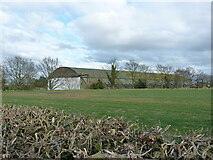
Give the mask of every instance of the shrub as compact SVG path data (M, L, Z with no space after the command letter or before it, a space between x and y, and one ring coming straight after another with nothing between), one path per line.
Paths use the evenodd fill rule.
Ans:
M138 82L135 83L134 88L147 88L146 80L143 80L139 79Z
M104 89L104 85L102 81L99 79L96 83L92 83L90 87L90 89Z
M3 140L2 153L3 158L11 158L15 159L20 158L40 158L45 159L49 158L53 159L60 158L66 159L77 158L138 158L191 159L211 159L213 156L213 140L207 135L194 132L187 136L181 136L169 135L165 133L168 128L157 127L148 129L139 125L138 123L130 123L121 118L104 117L101 119L94 120L80 115L70 115L50 109L43 109L36 107L24 107L4 105L2 107L3 114L2 133Z

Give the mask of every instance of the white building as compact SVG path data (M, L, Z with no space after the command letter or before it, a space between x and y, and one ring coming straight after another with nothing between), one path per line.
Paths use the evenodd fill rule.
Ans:
M49 79L50 78L51 79L51 83L53 83L53 89L56 90L71 90L76 89L76 90L81 88L81 75L80 75L72 69L68 67L61 67L57 69L50 75ZM48 82L48 89L50 89L50 85Z

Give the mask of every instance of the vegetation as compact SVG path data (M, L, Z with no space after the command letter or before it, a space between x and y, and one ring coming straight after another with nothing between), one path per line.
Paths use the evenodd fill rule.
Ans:
M17 57L6 59L5 63L3 67L3 73L5 73L5 75L9 80L9 82L12 82L14 87L15 87L18 89L30 89L34 81L34 79L36 76L36 67L33 61L29 59L16 56ZM2 78L5 79L5 77Z
M111 85L110 87L113 88L115 88L116 84L116 80L118 76L119 71L118 73L117 68L117 64L116 59L112 59L114 60L111 60L110 64L111 66L111 70L110 74L107 72L106 71L107 77Z
M206 74L202 71L191 67L174 69L172 66L164 66L158 63L153 71L150 66L147 66L143 64L140 64L134 60L131 60L124 65L125 66L120 66L117 61L114 59L110 61L111 67L110 73L107 70L107 77L108 79L107 86L109 83L111 88L118 88L123 85L117 84L118 80L118 74L124 72L130 75L124 79L129 79L133 81L126 85L127 88L134 88L135 84L139 79L146 82L146 87L149 88L197 88L210 87L211 76ZM3 66L0 66L2 83L2 90L19 90L42 89L47 89L54 90L59 84L59 78L52 79L50 76L51 73L60 66L59 60L57 58L45 57L37 64L31 59L16 56L11 58L5 59ZM118 66L123 69L118 71ZM159 72L157 73L153 72Z
M147 80L143 80L139 79L137 83L135 83L134 88L147 88L146 81Z
M46 79L46 85L44 86L47 90L48 87L50 90L54 89L57 84L58 80L59 79L50 79L50 74L60 66L58 58L54 59L50 57L45 57L45 59L44 57L37 66L38 72L40 72L41 75L40 80L42 80L41 77Z
M132 87L143 89L115 90L87 90L55 91L37 90L40 89L53 89L57 82L52 80L49 75L57 68L59 64L58 59L53 59L49 57L44 58L37 66L32 60L19 57L15 57L6 60L0 68L2 89L5 90L2 95L3 103L3 124L2 128L3 132L3 158L61 158L65 159L78 158L153 158L191 159L210 158L213 156L213 144L212 140L209 136L212 128L211 123L211 90L206 88L202 89L147 89L144 88L197 88L210 87L211 76L205 74L201 71L191 67L175 69L170 66L165 66L158 64L156 67L158 73L151 73L150 67L145 65L141 65L133 60L126 63L125 68L131 76ZM115 88L118 75L117 67L118 65L116 61L111 61L111 72L107 72L108 80L111 88ZM89 87L92 89L104 89L104 84L100 79ZM64 112L58 112L47 108L53 108L66 111ZM127 122L120 117L123 116L132 122ZM164 133L171 124L170 130L168 130L169 135ZM31 106L29 107L18 107L18 105ZM43 109L32 107L33 106L43 107ZM181 137L176 135L181 133Z
M47 89L47 86L48 82L47 78L41 76L39 79L35 79L34 84L34 88L39 89L44 88L42 89Z
M79 113L90 116L92 118L100 118L105 115L109 115L113 117L118 117L123 116L128 120L138 120L138 122L151 126L161 125L163 127L171 125L170 131L176 132L176 128L184 134L190 130L197 130L203 128L203 132L210 130L211 124L211 89L126 89L122 90L122 89L107 90L82 90L60 91L41 91L37 90L33 91L5 91L2 96L3 100L3 104L11 104L35 106L40 106L45 108L52 107L63 110L68 113Z
M92 83L90 87L90 89L104 89L104 84L99 78L98 81L96 83Z
M211 159L213 156L213 141L210 135L202 134L198 132L193 132L189 135L185 136L177 135L170 135L166 133L169 127L163 128L158 126L154 128L147 128L135 122L133 123L127 122L121 118L106 117L95 120L82 116L70 115L50 109L42 109L35 107L25 107L2 105L3 117L2 134L3 140L2 153L3 153L1 158L10 158L14 159L21 158L48 158L55 159L59 158L63 159L82 158L133 158L182 159Z
M128 60L130 61L125 64L125 69L130 72L129 73L131 76L132 81L132 85L134 88L136 77L136 75L139 70L139 65L140 67L139 63L134 60Z

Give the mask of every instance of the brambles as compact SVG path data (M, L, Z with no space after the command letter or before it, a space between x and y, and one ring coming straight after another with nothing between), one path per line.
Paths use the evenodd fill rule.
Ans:
M122 117L117 119L110 117L105 117L101 119L94 120L78 115L68 115L63 112L57 112L51 109L43 109L36 107L24 107L3 105L3 124L2 128L3 134L3 157L12 158L61 158L65 159L80 158L188 158L186 159L205 158L210 159L213 155L213 140L208 135L198 134L195 132L188 136L181 136L169 135L164 132L170 127L164 128L159 127L148 129L142 128L139 124L126 122Z

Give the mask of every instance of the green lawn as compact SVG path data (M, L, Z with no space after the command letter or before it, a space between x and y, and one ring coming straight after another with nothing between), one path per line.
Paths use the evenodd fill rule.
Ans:
M95 118L99 118L105 115L115 116L113 117L123 116L128 120L139 120L139 122L149 126L161 125L162 126L171 125L171 130L174 131L177 129L182 132L188 132L190 129L195 130L203 128L205 131L210 129L211 125L211 89L166 89L162 90L158 89L127 90L121 89L119 90L82 90L60 91L7 91L3 92L2 98L4 104L13 104L34 106L51 107L64 110L68 113L79 113Z

